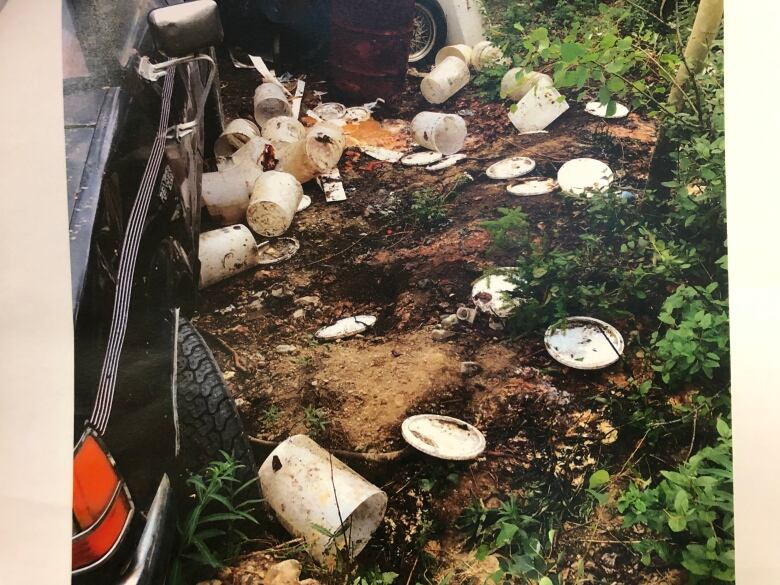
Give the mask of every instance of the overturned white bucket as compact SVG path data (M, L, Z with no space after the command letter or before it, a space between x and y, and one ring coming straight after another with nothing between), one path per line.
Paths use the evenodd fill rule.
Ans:
M253 187L259 176L263 174L262 168L247 158L239 164L217 172L207 173L202 174L202 198L210 216L219 224L228 225L241 221L246 213Z
M444 47L438 51L435 57L435 65L439 65L442 61L448 57L453 56L458 58L465 62L468 65L470 61L472 53L472 48L465 44L457 44Z
M256 124L249 120L239 118L233 120L227 124L224 130L214 143L214 153L216 157L230 157L237 151L255 137L260 136L260 131Z
M511 64L511 61L505 57L501 49L495 46L490 41L482 41L473 46L471 57L471 64L477 72L485 68L493 65L502 64Z
M545 74L533 71L527 73L521 68L512 68L502 78L500 90L500 95L515 101L519 101L521 99L536 87L548 87L553 86L553 79L549 76Z
M420 112L413 119L411 124L416 142L426 148L448 155L454 154L462 148L467 134L466 123L462 117L457 115L434 112Z
M199 259L201 266L199 288L204 288L255 266L258 260L258 249L254 237L248 228L243 225L235 225L202 233L199 239Z
M261 136L274 144L283 143L294 143L304 138L306 134L306 130L302 123L290 116L278 116L268 120L262 130Z
M336 166L346 146L346 140L342 131L336 126L326 123L319 123L309 129L305 138L290 146L279 154L280 161L276 169L293 175L300 183L304 183L319 175L327 172Z
M282 88L274 83L266 82L257 87L254 94L254 115L255 119L262 129L265 126L266 122L272 118L280 116L290 116L293 111Z
M449 56L434 67L431 71L421 82L421 93L426 100L434 104L439 104L444 102L469 83L470 77L469 67L463 60L457 57Z
M260 175L254 185L246 214L247 222L255 233L268 237L281 236L290 226L301 202L303 195L302 185L290 174L277 171L268 171Z
M311 555L319 562L330 565L336 561L338 551L353 558L361 552L383 519L387 504L387 495L330 454L305 435L294 435L276 447L260 467L259 476L264 499L274 511L283 527L292 534L305 540Z
M570 108L568 104L555 87L538 85L519 101L514 112L510 111L509 118L513 125L521 132L543 130Z

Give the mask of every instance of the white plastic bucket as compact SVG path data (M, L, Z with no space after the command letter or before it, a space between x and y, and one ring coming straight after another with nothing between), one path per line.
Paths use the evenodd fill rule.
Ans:
M233 225L228 227L201 233L199 240L199 257L201 268L199 285L201 289L255 266L258 258L258 252L254 237L249 229L243 225Z
M261 167L248 158L243 160L238 164L217 172L206 173L202 174L202 198L210 216L219 224L228 225L241 221L246 212L252 190L256 180L263 172Z
M500 93L502 97L506 97L515 101L518 101L527 95L530 91L536 87L549 87L553 85L553 80L549 75L533 71L525 74L523 68L512 68L502 77Z
M559 101L561 94L553 87L542 87L538 85L517 103L517 109L513 112L509 111L509 118L513 125L521 132L526 132L542 130L568 110L569 106L565 99Z
M446 58L437 65L431 71L421 82L421 92L425 99L431 103L436 104L442 103L468 84L470 77L469 67L464 61L457 57L450 56Z
M359 554L383 519L387 503L387 495L330 454L305 435L294 435L276 447L260 467L259 476L263 497L274 511L282 526L292 534L305 540L311 555L319 562L330 565L335 562L337 549L348 550L352 559ZM323 530L336 536L323 535Z
M258 136L253 137L244 145L229 157L225 158L217 157L217 166L220 171L224 171L232 167L240 165L245 162L249 162L256 166L261 167L264 152L271 143L265 139Z
M235 119L228 123L221 135L216 140L214 146L214 153L216 157L230 157L238 150L247 143L254 137L260 136L260 131L254 122L244 119Z
M457 115L433 112L421 112L414 117L411 124L416 142L426 148L448 155L458 152L463 146L467 133L466 123L462 117Z
M471 57L471 64L477 72L489 66L497 64L511 64L510 60L506 58L501 50L488 41L483 41L478 43L473 47Z
M267 171L259 176L254 185L246 213L247 222L254 232L262 236L271 237L281 236L291 224L303 197L303 190L301 184L290 174L277 171Z
M438 51L435 57L435 65L439 65L446 57L453 56L457 57L464 61L468 65L470 62L472 52L472 48L465 44L458 44L444 47Z
M276 84L266 82L257 87L254 94L254 117L262 129L269 119L279 116L290 116L292 111L291 107L282 88Z
M306 130L302 123L290 116L278 116L267 120L262 130L261 136L275 144L282 143L294 143L304 138L306 134Z
M305 138L279 152L279 163L275 169L291 174L301 183L305 183L319 175L327 172L336 166L346 145L346 140L342 131L337 127L331 124L322 122L309 129Z

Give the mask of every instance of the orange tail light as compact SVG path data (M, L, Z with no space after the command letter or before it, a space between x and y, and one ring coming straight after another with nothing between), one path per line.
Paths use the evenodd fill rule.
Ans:
M117 472L115 464L102 442L93 431L88 429L77 444L74 454L73 483L73 512L75 529L72 541L72 568L74 572L81 572L97 566L108 559L128 527L134 510L132 500L125 484Z

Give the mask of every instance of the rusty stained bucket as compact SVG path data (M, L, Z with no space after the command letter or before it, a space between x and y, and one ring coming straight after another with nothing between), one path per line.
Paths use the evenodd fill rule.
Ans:
M332 0L332 27L329 65L332 90L349 101L364 102L380 97L389 101L403 90L408 60L415 8L415 0Z

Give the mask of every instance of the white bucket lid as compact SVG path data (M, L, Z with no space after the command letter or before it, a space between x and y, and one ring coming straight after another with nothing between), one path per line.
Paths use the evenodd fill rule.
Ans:
M406 418L402 424L402 435L408 444L427 455L442 459L459 461L474 459L484 451L486 444L485 437L476 427L456 418L432 414L422 414Z
M433 164L426 166L426 170L432 171L436 171L445 169L453 166L462 160L466 159L468 157L464 154L455 154L443 158L442 160Z
M546 349L553 359L564 365L577 369L588 370L598 369L611 365L619 359L624 349L624 342L622 336L614 327L603 321L588 317L577 316L568 318L549 327L545 333L544 340Z
M401 164L408 166L418 166L429 165L441 160L444 156L441 152L431 151L426 151L422 152L412 153L405 156L400 159Z
M325 102L314 108L313 112L323 121L338 120L344 117L348 109L343 104L335 102Z
M504 268L483 276L474 282L472 287L471 296L477 308L484 312L492 314L502 318L508 317L514 308L519 304L519 300L508 295L517 289L517 285L512 282L507 273L515 269L509 268Z
M293 237L280 237L262 244L258 245L258 265L266 265L275 264L286 260L292 257L298 252L300 245L297 239Z
M595 159L587 158L579 158L568 161L559 169L557 179L562 191L575 195L580 195L584 194L589 197L594 193L606 191L614 180L614 174L608 165Z
M359 315L352 317L344 318L331 325L319 329L315 334L318 339L327 340L336 340L355 335L363 332L367 329L375 324L377 319L375 316L367 315Z
M371 111L367 107L361 106L357 106L355 107L351 107L347 109L344 115L345 121L348 123L357 123L365 121L371 118Z
M616 111L610 116L607 115L607 104L603 104L597 101L586 103L585 111L590 114L598 117L611 119L622 118L626 117L628 115L629 111L626 106L619 103L616 104Z
M551 193L558 188L558 183L553 179L548 178L546 179L529 179L507 186L507 192L516 196L530 196L541 195Z
M489 167L486 171L487 176L492 179L501 180L516 178L527 174L534 170L536 166L536 162L527 157L517 156L505 159L495 163Z

